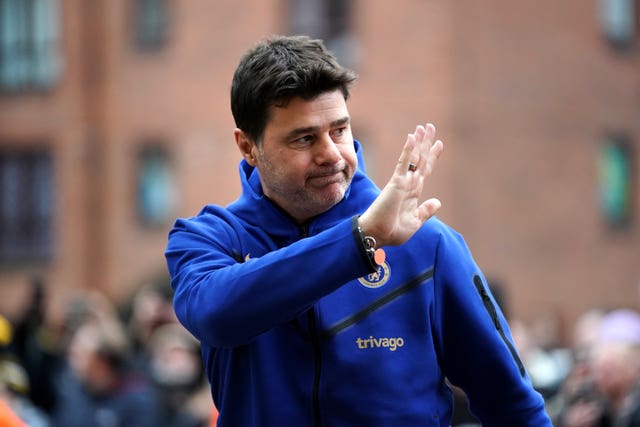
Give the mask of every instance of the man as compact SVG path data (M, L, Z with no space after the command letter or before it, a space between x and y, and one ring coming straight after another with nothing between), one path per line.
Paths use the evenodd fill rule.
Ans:
M161 425L160 411L154 391L144 376L129 369L130 348L126 331L119 319L109 306L89 308L85 317L71 335L67 355L68 366L61 375L58 382L58 393L52 419L53 427L109 427L113 426L154 427Z
M206 206L195 218L178 220L170 233L166 256L174 290L174 306L179 320L201 341L203 359L222 426L449 426L452 397L444 377L463 388L470 397L472 410L488 427L550 426L542 398L534 391L512 343L508 328L462 238L433 216L440 206L439 199L420 200L423 186L444 146L436 139L433 125L419 126L408 136L390 181L381 192L365 174L360 144L352 138L347 100L355 74L341 67L320 41L299 36L289 37L275 36L264 40L244 55L234 75L231 91L231 107L236 122L235 141L243 157L240 166L242 196L228 207Z
M640 427L640 313L633 309L621 308L612 311L604 315L599 325L597 339L592 348L590 364L595 388L606 401L613 426L618 427Z

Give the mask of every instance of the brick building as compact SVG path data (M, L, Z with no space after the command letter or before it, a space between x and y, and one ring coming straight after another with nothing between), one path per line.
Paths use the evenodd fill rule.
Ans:
M117 301L126 298L137 286L164 273L163 248L173 218L195 214L204 203L228 203L238 195L237 164L239 157L232 139L233 121L227 104L230 78L241 53L264 34L304 32L320 37L360 76L350 104L355 136L364 142L369 173L382 186L392 169L404 137L418 122L433 121L445 143L445 153L427 190L445 203L439 216L463 233L485 273L504 285L510 314L529 321L544 313L554 313L568 326L588 306L638 306L640 275L639 179L635 162L640 141L640 53L637 0L485 2L403 0L399 2L284 0L239 1L115 0L0 0L0 313L14 315L26 297L31 276L43 276L53 305L78 291L101 289Z

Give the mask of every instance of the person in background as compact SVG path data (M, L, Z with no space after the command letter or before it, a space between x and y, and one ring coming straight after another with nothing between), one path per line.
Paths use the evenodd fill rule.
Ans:
M617 309L606 312L602 309L594 308L583 313L576 323L573 343L574 359L572 368L565 380L560 394L551 401L549 406L558 427L640 427L640 315L635 310L625 309Z
M142 371L148 371L149 347L149 339L158 327L177 322L172 306L172 295L168 282L168 278L163 278L147 282L135 291L127 306L122 308L124 321L131 337L133 356L135 366Z
M20 315L14 322L14 330L11 351L18 358L20 365L25 369L29 384L36 386L29 387L28 396L29 400L44 411L50 414L55 404L55 379L58 374L62 360L57 343L57 338L47 321L47 288L46 283L40 274L30 277L27 302Z
M534 388L541 393L545 401L551 401L559 391L571 368L572 360L572 350L559 345L559 330L556 317L548 312L541 312L532 321L526 322L513 319L510 323L515 342L524 364L531 377Z
M67 358L68 370L59 378L58 393L52 419L53 425L57 427L114 427L118 426L139 427L156 427L162 425L155 393L149 381L144 377L130 370L130 342L122 323L109 302L104 297L98 296L86 306L85 311L70 339Z
M200 345L178 322L159 326L148 339L149 363L150 376L156 389L162 413L163 427L205 427L214 408L208 395L200 353Z
M0 315L0 401L3 405L0 409L0 426L10 426L49 427L49 417L42 409L35 405L30 396L31 384L26 370L19 359L12 351L13 337L13 327L5 317Z
M29 398L29 392L30 386L27 374L25 370L16 360L12 360L8 358L2 358L0 361L0 398L17 417L29 427L49 427L49 417L42 409L37 407ZM0 426L5 426L1 422Z
M616 309L607 314L601 319L598 338L592 352L591 368L593 373L593 380L596 388L605 398L609 408L614 427L640 427L640 315L635 310L627 309Z
M239 169L242 188L240 199L226 207L208 205L194 218L176 220L165 252L174 290L174 306L178 319L201 343L204 363L219 416L217 426L450 426L452 395L445 378L466 391L472 411L484 425L495 427L550 427L542 397L535 391L513 344L508 325L462 237L434 216L441 204L437 198L422 200L422 191L443 148L432 124L419 125L407 135L394 171L387 185L381 191L365 174L361 144L353 139L347 101L356 74L340 66L321 41L302 36L272 36L260 42L241 58L231 85L231 107L237 126L233 134L242 158Z

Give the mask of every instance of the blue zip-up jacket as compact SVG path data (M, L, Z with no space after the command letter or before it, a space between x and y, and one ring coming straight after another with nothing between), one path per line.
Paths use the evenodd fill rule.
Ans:
M374 271L354 231L353 218L365 211L380 191L365 174L360 146L355 140L360 165L343 200L301 229L290 217L263 195L257 170L241 161L242 196L227 207L207 206L194 218L177 220L170 234L166 256L174 290L174 307L179 320L201 343L204 363L219 416L218 426L396 426L449 427L453 396L444 378L466 390L473 411L486 427L550 427L541 396L535 392L513 344L509 329L462 237L436 218L431 218L406 244L386 248L386 262Z

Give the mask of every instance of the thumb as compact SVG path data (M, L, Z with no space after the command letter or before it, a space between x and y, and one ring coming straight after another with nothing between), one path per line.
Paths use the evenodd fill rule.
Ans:
M418 208L419 218L422 223L426 222L430 218L441 208L442 204L440 200L436 198L431 198L422 203Z

